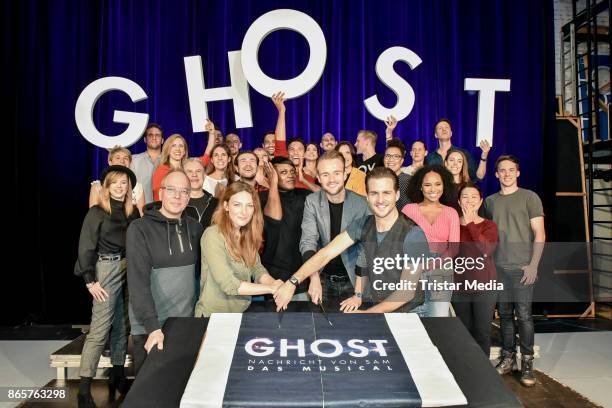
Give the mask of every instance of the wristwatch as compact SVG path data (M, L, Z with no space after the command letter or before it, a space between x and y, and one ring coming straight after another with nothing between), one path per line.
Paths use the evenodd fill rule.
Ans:
M289 279L289 282L295 286L297 287L299 284L299 280L294 276L296 275L292 275Z
M87 289L89 289L95 285L95 282L89 282L91 283L86 283L86 285L85 285Z
M354 295L359 298L361 299L363 297L363 293L361 292L355 292Z

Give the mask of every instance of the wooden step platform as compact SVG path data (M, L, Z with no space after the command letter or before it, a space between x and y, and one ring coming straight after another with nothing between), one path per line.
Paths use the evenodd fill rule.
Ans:
M81 354L86 336L87 335L83 334L65 346L56 351L50 355L50 366L57 369L56 380L63 380L67 378L67 369L80 367ZM103 376L103 371L108 368L112 367L109 355L102 354L98 366L98 373L97 377ZM132 367L131 346L131 339L128 343L128 353L126 360L125 367Z

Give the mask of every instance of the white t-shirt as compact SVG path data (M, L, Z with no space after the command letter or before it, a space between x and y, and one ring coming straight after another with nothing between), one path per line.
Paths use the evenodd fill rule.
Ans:
M223 184L221 185L227 186L228 183L227 178L225 178L218 180L211 177L207 175L208 176L205 176L203 185L203 189L212 195L215 196L215 191L218 184Z

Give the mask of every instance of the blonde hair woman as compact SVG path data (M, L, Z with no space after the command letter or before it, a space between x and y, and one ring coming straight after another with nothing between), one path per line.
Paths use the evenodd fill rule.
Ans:
M109 150L108 161L109 166L116 165L124 166L129 168L132 161L132 157L131 153L127 148L117 145ZM137 180L136 183L132 185L133 189L129 195L133 203L138 209L141 215L143 214L145 201L144 192L142 185ZM89 198L89 207L99 204L101 199L102 188L100 180L96 180L91 183Z
M172 134L166 141L163 146L161 155L160 164L156 169L153 175L152 180L153 200L158 201L159 199L159 190L163 179L171 169L181 169L188 157L188 146L186 140L179 134Z
M114 164L103 171L100 178L103 182L101 196L98 204L91 207L84 220L80 236L77 261L74 270L75 275L82 277L93 299L92 315L90 327L81 355L80 370L81 383L78 395L78 406L95 406L91 393L91 382L96 373L99 360L112 327L111 350L111 361L113 365L109 379L109 399L114 399L116 388L124 393L126 389L125 374L123 370L127 348L127 322L125 310L124 291L126 284L125 238L128 225L140 215L133 205L131 195L132 186L136 181L136 176L129 168Z

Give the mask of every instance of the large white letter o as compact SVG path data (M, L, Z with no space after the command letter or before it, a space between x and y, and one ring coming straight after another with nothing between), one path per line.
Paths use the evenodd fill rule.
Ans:
M296 98L308 92L314 87L321 77L325 67L327 50L324 34L316 21L306 14L292 9L278 9L267 13L261 16L249 27L242 42L241 57L243 71L250 85L261 94L269 97L279 91L284 91L286 99ZM258 62L258 54L259 48L264 39L271 33L282 29L287 29L295 31L304 36L308 43L310 51L309 61L303 72L296 77L288 80L279 80L271 78L262 71Z

